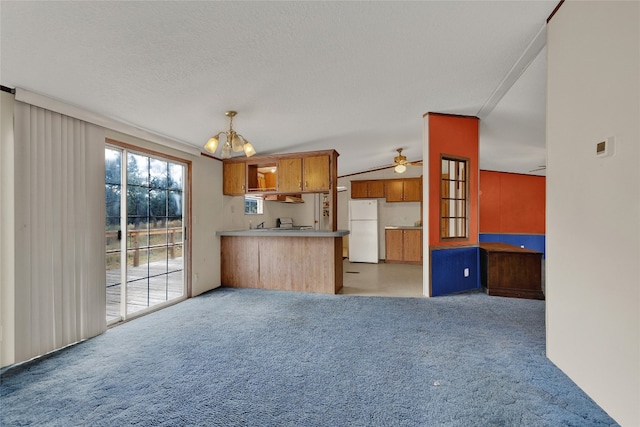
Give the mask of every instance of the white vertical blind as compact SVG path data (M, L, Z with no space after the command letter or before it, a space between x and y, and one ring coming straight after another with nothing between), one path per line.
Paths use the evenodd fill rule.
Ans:
M105 224L104 201L104 130L94 125L22 102L14 102L16 199L15 208L16 230L15 237L16 287L15 291L16 305L16 362L23 361L104 332L106 328L106 310L104 236Z

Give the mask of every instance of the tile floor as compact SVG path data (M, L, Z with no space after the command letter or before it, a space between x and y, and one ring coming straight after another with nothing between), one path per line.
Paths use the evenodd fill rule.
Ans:
M344 258L343 263L343 288L340 294L368 296L405 297L423 297L423 281L422 277L423 269L422 265L395 264L387 264L383 262L377 264L361 263L352 263Z

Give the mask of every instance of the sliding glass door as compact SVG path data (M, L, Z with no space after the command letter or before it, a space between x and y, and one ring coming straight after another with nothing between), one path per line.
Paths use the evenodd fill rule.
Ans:
M186 165L169 160L117 147L106 147L105 155L106 245L107 267L107 322L112 323L123 320L132 315L142 313L167 302L184 297L185 293L184 267L185 263L184 238L185 222L185 190Z

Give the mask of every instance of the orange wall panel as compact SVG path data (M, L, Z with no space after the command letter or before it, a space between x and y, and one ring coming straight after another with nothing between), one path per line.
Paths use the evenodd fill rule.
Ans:
M475 117L429 113L425 116L428 121L429 167L429 245L434 247L474 245L478 243L478 208L479 142L479 120ZM441 155L447 155L469 159L469 239L440 239L440 165Z
M480 171L480 233L487 233L545 234L546 185L546 177L490 171Z

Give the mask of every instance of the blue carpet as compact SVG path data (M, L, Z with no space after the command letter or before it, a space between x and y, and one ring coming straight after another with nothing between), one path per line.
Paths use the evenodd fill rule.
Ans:
M56 426L268 426L587 426L616 425L614 421L545 357L544 301L490 297L480 292L428 299L359 297L221 288L107 331L100 336L29 363L4 369L0 376L1 426L51 425Z

